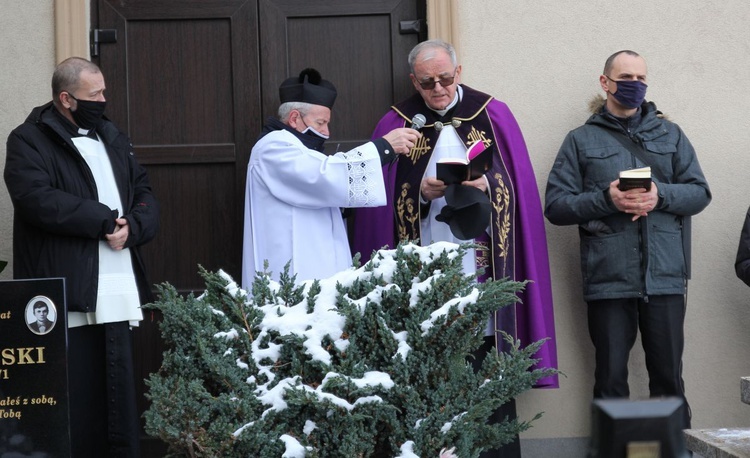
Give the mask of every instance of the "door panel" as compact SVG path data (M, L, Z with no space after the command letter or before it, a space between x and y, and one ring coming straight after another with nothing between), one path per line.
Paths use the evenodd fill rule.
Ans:
M234 143L233 89L231 85L231 21L225 17L211 20L132 21L128 29L128 52L137 59L138 64L130 70L128 96L134 102L129 105L129 115L139 121L131 123L131 135L137 145L156 145L170 147L174 145L208 145ZM161 163L172 163L174 158ZM192 112L201 116L189 116ZM173 103L163 103L168 100Z
M223 269L238 279L240 274L243 195L246 164L259 121L257 6L254 0L202 2L178 0L98 0L99 28L117 28L119 41L114 45L102 45L99 61L108 82L108 115L131 135L137 158L146 168L162 208L162 224L158 237L144 249L149 274L154 284L168 281L183 292L200 290L203 284L197 273L198 263L210 270Z
M279 103L278 86L284 78L298 75L303 68L312 67L318 69L324 78L332 82L337 88L338 96L332 112L331 138L326 147L327 151L346 151L368 140L378 120L394 102L404 98L412 93L406 56L421 37L412 34L400 35L398 22L424 17L421 2L406 0L359 2L337 0L324 2L311 2L304 0L260 0L260 28L262 45L272 46L277 51L261 54L261 75L263 110L264 116L273 116Z

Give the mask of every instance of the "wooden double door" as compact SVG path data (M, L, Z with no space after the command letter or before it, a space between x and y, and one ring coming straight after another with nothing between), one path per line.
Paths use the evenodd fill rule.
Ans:
M143 250L152 284L168 282L184 293L202 291L203 283L197 272L199 264L211 271L222 269L239 280L241 271L243 210L246 170L251 148L266 118L276 114L279 82L311 66L336 85L339 94L333 112L331 149L346 150L367 140L376 123L391 104L412 94L406 55L424 37L425 0L342 1L275 0L92 0L92 29L116 32L116 43L100 43L93 58L103 70L107 87L107 115L131 136L138 160L145 166L162 209L160 234ZM163 349L156 324L159 317L148 316L136 332L136 374L140 381L159 368ZM146 409L145 384L139 384L140 411ZM409 33L410 25L422 23L420 33Z

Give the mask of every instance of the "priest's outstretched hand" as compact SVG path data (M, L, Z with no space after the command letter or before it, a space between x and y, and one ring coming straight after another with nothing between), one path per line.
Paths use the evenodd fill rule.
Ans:
M422 136L421 133L414 129L408 128L397 128L384 135L383 137L391 146L397 154L407 154L415 144L418 139Z

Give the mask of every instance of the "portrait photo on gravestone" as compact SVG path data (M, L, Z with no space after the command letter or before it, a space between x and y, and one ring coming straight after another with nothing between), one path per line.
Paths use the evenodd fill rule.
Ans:
M33 456L39 458L70 457L66 331L67 326L65 310L64 279L50 279L0 281L0 398L0 451L2 456Z
M36 296L27 303L25 311L26 321L29 328L34 334L44 335L51 331L55 325L57 317L57 309L54 303L48 297L42 296Z

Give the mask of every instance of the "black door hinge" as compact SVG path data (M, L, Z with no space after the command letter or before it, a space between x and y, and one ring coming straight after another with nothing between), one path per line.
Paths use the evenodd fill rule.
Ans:
M99 45L105 43L117 43L117 29L92 29L90 32L90 45L91 57L97 57L99 54Z
M400 21L399 26L399 32L401 35L410 34L419 34L426 31L426 21L423 19L417 19L415 20L410 20Z

